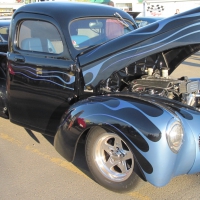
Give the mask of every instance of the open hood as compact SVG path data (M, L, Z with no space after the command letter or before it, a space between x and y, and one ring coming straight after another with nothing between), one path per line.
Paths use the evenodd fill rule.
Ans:
M141 12L129 12L131 11L127 12L129 14L135 19Z
M127 34L107 42L88 52L83 53L79 58L80 65L82 68L84 78L86 85L90 85L94 88L101 80L105 80L112 75L114 71L119 71L126 68L126 67L141 68L141 74L133 74L136 76L141 76L143 70L148 67L158 68L165 67L169 69L169 74L171 74L178 65L191 55L200 49L200 7L188 11L171 17L170 17L133 31Z

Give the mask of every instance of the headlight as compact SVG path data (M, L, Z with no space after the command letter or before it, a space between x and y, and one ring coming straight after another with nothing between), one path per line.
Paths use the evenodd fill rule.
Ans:
M183 129L181 123L175 119L174 119L170 120L170 121L167 126L166 135L168 144L170 148L174 153L178 153L179 150L182 144L183 138Z

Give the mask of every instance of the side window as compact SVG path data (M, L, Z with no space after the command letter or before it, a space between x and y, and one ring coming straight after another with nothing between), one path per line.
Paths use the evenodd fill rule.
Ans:
M39 21L27 20L22 22L20 27L19 34L18 46L21 50L32 51L50 53L59 54L63 52L63 44L59 33L55 26L48 22L43 21Z

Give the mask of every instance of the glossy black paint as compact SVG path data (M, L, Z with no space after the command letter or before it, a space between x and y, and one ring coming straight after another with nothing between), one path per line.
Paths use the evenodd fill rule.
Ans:
M116 12L120 14L123 18L128 20L133 23L137 27L134 20L133 19L130 15L123 11L114 7L99 4L70 2L39 2L41 3L28 4L23 6L16 10L14 14L14 18L20 13L24 13L28 18L31 13L39 14L45 17L46 16L51 17L57 24L61 29L65 38L64 38L67 43L68 49L70 52L71 56L74 60L78 54L82 53L82 50L76 50L73 46L70 39L69 30L68 32L69 23L74 20L80 18L84 18L96 16L94 17L113 17ZM59 15L58 13L59 10Z
M25 127L47 133L55 134L57 128L61 117L63 113L75 99L78 95L83 94L83 85L82 76L75 57L82 51L75 49L72 45L69 34L68 29L69 24L71 21L81 17L102 16L109 16L114 17L114 13L118 12L125 18L134 23L133 19L126 13L115 8L111 8L107 6L92 4L61 2L43 2L41 3L35 3L22 6L14 13L12 22L10 40L9 39L8 69L13 72L8 74L9 80L8 95L10 120L15 123L25 126ZM61 36L64 47L63 53L56 55L50 55L46 53L31 52L27 52L19 49L14 41L15 41L15 32L20 23L23 19L36 20L43 20L54 24ZM76 78L74 82L66 87L64 82L68 81L67 74L73 74ZM37 70L40 70L47 75L45 78L37 74ZM50 76L52 72L58 78L53 78ZM91 12L87 12L89 8ZM57 14L59 9L59 15ZM103 14L101 9L103 9Z
M139 29L130 33L110 41L92 50L88 50L82 52L73 48L69 35L68 26L71 21L81 17L99 16L108 16L113 17L116 11L124 18L130 21L134 24L133 18L128 14L116 8L103 5L71 3L67 2L60 3L54 2L44 2L42 3L28 4L18 9L14 14L12 22L9 44L8 67L11 72L9 75L8 96L10 120L14 122L35 130L36 129L42 132L47 132L55 133L57 127L61 116L64 110L68 109L71 103L77 100L91 95L84 91L84 84L94 87L98 85L100 80L108 78L113 72L120 69L145 56L152 54L152 51L148 53L142 54L134 57L135 49L158 40L166 34L164 33L175 31L171 28L177 28L177 24L182 25L181 19L176 16L171 17L169 23L163 20L163 24L156 24L148 28ZM44 53L22 51L15 45L15 32L19 24L22 20L27 18L31 20L41 20L48 21L54 25L60 33L64 46L63 54L55 55L51 55ZM64 83L66 78L62 74L74 74L74 82L66 87ZM94 77L95 66L102 62L104 62L98 73L98 77ZM37 75L38 68L47 74L45 78ZM198 49L195 45L190 51L183 51L187 53L184 58ZM200 19L194 16L192 20L188 21L189 24ZM58 78L49 78L53 70ZM182 53L181 49L173 52L176 56ZM179 60L175 62L173 66L175 67L183 58L179 56ZM185 14L197 13L200 9L196 9ZM166 52L166 56L172 57L170 52ZM154 33L159 26L163 27ZM59 9L59 15L56 14ZM77 58L75 57L80 54Z
M83 132L94 126L101 126L106 129L118 133L123 138L131 142L133 151L138 161L139 166L147 173L152 173L153 169L151 165L137 150L134 146L146 153L149 149L148 144L141 135L142 132L150 141L157 142L161 137L161 132L153 125L148 124L148 121L145 121L144 115L140 115L140 113L130 108L123 110L123 106L118 101L123 100L130 106L132 105L139 109L142 108L143 112L150 116L157 117L161 116L163 113L163 109L171 112L172 116L176 116L176 112L182 115L185 113L185 116L191 116L190 112L199 115L199 112L188 106L165 98L155 97L147 95L140 95L128 93L120 94L92 97L77 103L66 113L56 135L54 145L58 152L69 161L73 161L74 156L77 143ZM185 111L182 110L186 107L188 111L187 115ZM130 124L136 127L135 128L131 127ZM167 120L162 123L167 123ZM145 127L148 129L145 132ZM186 117L189 121L190 118Z
M30 128L40 128L37 130L47 133L55 133L57 127L60 120L61 114L69 105L69 101L68 98L73 97L74 90L66 88L62 82L67 80L66 74L68 70L63 68L61 64L59 68L59 62L59 61L49 59L41 58L41 62L44 61L45 65L41 67L44 74L45 70L45 77L38 76L37 71L37 65L34 60L31 59L31 56L26 56L26 63L16 63L11 56L15 56L14 54L10 54L9 60L9 64L12 68L14 75L10 74L9 76L10 80L10 84L8 90L9 98L8 96L8 101L12 102L9 107L10 116L10 120L16 123L20 122L21 123ZM50 77L53 70L59 72L58 76ZM70 65L70 61L66 61L64 65ZM60 62L62 65L62 60ZM72 84L72 88L74 87Z
M74 105L67 111L66 111L59 128L55 140L55 147L60 154L64 156L67 160L72 161L74 156L75 150L78 140L84 131L94 126L99 126L108 127L111 129L114 127L113 131L117 131L121 136L127 138L136 146L141 150L145 152L149 150L148 143L141 136L142 132L150 141L156 142L160 140L161 134L159 130L152 124L147 125L148 121L144 116L139 114L136 110L129 108L133 106L151 117L155 117L159 118L163 114L163 110L167 110L169 112L174 116L177 117L176 112L177 112L181 115L185 113L184 117L191 121L190 116L190 112L196 115L200 115L198 111L191 107L178 102L175 102L172 100L160 97L145 95L141 95L129 93L121 93L117 94L107 95L103 96L91 97L85 100L78 102ZM124 109L124 114L122 110L123 106L118 103L121 101L127 102L128 110ZM66 150L64 147L66 146L70 148ZM135 128L131 127L130 124L136 127ZM148 130L145 131L145 125ZM134 115L138 116L133 118L132 117ZM161 123L167 123L167 118L165 122ZM187 114L185 110L188 110ZM146 119L147 121L144 123ZM149 170L145 170L146 172ZM139 134L138 129L140 132Z
M55 138L54 145L58 152L69 161L72 161L75 153L75 148L77 144L78 139L81 137L82 133L95 126L99 126L99 125L107 130L113 132L117 133L126 140L128 140L136 158L137 159L139 168L141 168L147 173L151 174L154 171L151 165L148 161L137 149L138 147L141 151L145 152L149 151L149 146L147 142L144 138L146 137L149 141L155 142L159 141L161 137L161 133L159 129L146 117L139 111L141 106L143 108L143 112L147 114L148 112L152 117L152 110L154 113L154 117L160 117L163 113L162 109L155 105L150 104L148 101L143 100L139 100L130 94L130 96L120 95L122 96L114 95L110 95L95 97L91 97L86 100L81 101L72 106L66 115L64 116ZM144 123L147 126L143 126ZM65 147L69 147L66 149Z
M6 89L6 54L7 56L6 52L5 54L0 55L0 64L1 62L0 71L0 116L5 118L9 118L8 117L7 109L5 113L5 107L7 107Z
M150 113L150 111L155 113L154 117L158 117L163 114L162 109L157 106L151 104L147 101L139 99L140 101L132 95L128 96L122 95L121 96L115 95L107 96L91 97L86 100L81 101L72 106L65 116L63 117L63 121L60 126L56 137L64 138L62 139L56 139L55 146L56 144L56 148L60 148L57 142L66 142L71 148L70 152L74 152L74 148L76 145L77 140L84 131L93 126L97 126L97 125L113 127L116 130L124 137L124 133L135 146L146 153L149 149L148 144L144 139L145 137L154 142L159 141L161 137L161 133L159 129L149 120L147 116L143 115L140 110L140 106L144 108L142 112L146 113ZM73 154L66 156L67 160L72 160ZM146 126L142 126L145 122ZM148 116L151 117L152 113ZM142 133L143 137L140 137Z
M6 75L4 70L0 67L0 87L1 85L0 90L0 116L6 118L8 118L7 112L6 112L4 108L5 108L7 104L6 95Z
M69 105L69 99L73 97L75 92L74 82L68 85L64 84L69 81L68 73L72 73L74 74L77 72L71 70L71 66L75 63L74 62L69 54L67 47L64 51L62 55L50 55L46 53L34 52L28 52L20 50L17 46L11 45L11 41L14 41L14 35L16 27L20 21L28 16L29 19L47 20L56 25L62 37L63 37L61 29L55 21L51 17L45 16L39 14L37 15L33 13L26 14L22 12L14 16L14 20L11 28L13 33L11 36L11 40L9 44L9 52L13 52L8 54L8 68L13 70L8 75L9 79L8 96L8 101L13 103L9 103L9 108L10 120L15 123L20 124L28 128L40 131L41 132L51 134L55 134L57 128L64 108L65 110ZM42 72L42 75L38 74L38 70Z
M169 18L156 22L151 25L138 29L106 43L98 47L91 51L85 53L79 57L79 61L83 69L85 84L93 88L97 86L101 80L105 80L112 75L111 74L124 68L146 57L158 54L162 52L163 60L164 60L163 64L167 67L169 67L169 74L171 74L181 62L200 49L199 28L200 30L200 17L199 19L200 8L198 8L185 12L181 15L175 15ZM192 36L192 42L191 39L191 34Z
M1 39L1 35L0 38L0 57L0 91L0 116L6 118L8 118L8 114L6 110L5 111L5 107L7 107L6 89L6 63L7 59L6 59L8 48L8 42L2 38ZM10 20L0 20L0 28L3 27L9 27L10 25Z
M3 42L1 43L0 44L0 50L1 52L5 52L6 53L8 50L8 43L7 42ZM3 55L6 56L5 54ZM1 53L0 55L1 57Z
M170 67L170 74L177 66L181 62L193 53L200 49L200 39L199 35L200 25L200 7L134 31L84 51L75 49L71 41L68 28L71 21L81 18L94 17L113 17L116 12L134 24L134 19L128 14L116 8L95 4L60 2L45 2L25 5L18 9L13 15L10 32L7 59L7 77L3 75L0 84L4 86L7 80L7 88L3 88L4 92L0 99L0 106L7 101L10 120L15 123L30 129L50 134L56 134L54 144L57 151L69 161L73 161L79 139L86 134L90 128L99 126L110 132L116 133L130 145L137 163L137 168L141 171L143 178L150 176L156 177L155 168L159 168L160 164L150 152L161 154L159 150L164 143L169 161L177 161L166 140L166 128L172 118L191 121L200 113L193 108L179 102L162 97L130 92L130 90L106 90L106 87L101 87L106 79L112 76L115 72L119 72L127 67L131 68L132 64L138 62L147 57L151 57L155 61L159 56L165 67ZM59 54L21 50L17 42L20 24L24 19L49 22L54 25L60 36L63 43L63 52ZM174 172L171 166L169 172L171 176L162 181L158 180L159 187L167 182ZM141 77L141 73L128 76L124 71L130 82ZM160 170L161 175L165 174L164 170ZM194 138L188 136L191 142Z
M106 61L99 70L98 77L90 84L94 86L98 85L100 80L107 78L115 71L120 69L145 56L152 54L152 51L135 57L130 57L135 54L135 49L161 39L167 33L177 30L177 24L181 27L183 23L180 17L174 16L169 19L163 20L161 24L156 23L152 26L135 31L110 41L92 50L87 50L83 52L77 57L81 50L76 50L72 45L69 35L68 26L71 21L81 17L102 16L108 16L113 17L116 11L124 18L134 23L134 21L130 15L118 9L107 6L94 4L64 3L45 2L41 3L30 4L23 6L16 11L13 16L9 43L8 66L8 96L10 121L25 126L32 129L47 133L55 133L64 110L68 109L72 101L76 101L77 95L80 99L92 95L84 92L84 85L92 81L93 77L92 68L103 61ZM50 55L45 53L31 52L27 52L19 49L15 42L15 35L18 25L23 19L42 20L51 22L56 27L60 34L64 45L64 52L58 55ZM127 122L130 121L126 117L126 113L133 112L139 117L135 120L135 127L139 130L149 139L155 142L160 140L161 134L154 124L142 114L136 110L123 109L124 111L116 112L117 115L122 115ZM140 100L131 100L130 104L137 107L146 114L150 116L157 117L162 114L162 110L150 103L141 104ZM65 82L69 73L74 75L75 81L66 87ZM148 150L148 145L141 146L139 142L143 139L136 140L136 145L144 151ZM199 18L195 16L190 20L184 20L184 23L192 24L194 21L198 22ZM139 122L144 120L151 128L147 131ZM184 13L184 16L199 12L199 8ZM44 71L47 76L44 77L37 74L38 69ZM195 45L184 57L188 56L192 52L198 49ZM184 58L180 57L174 64L174 66ZM54 79L49 75L54 71ZM166 58L169 54L171 56L170 52L166 52ZM111 107L116 105L111 102ZM181 45L185 45L184 40ZM178 48L177 52L182 52ZM97 113L99 108L95 108ZM101 110L103 113L108 111ZM129 101L127 98L123 101ZM89 73L85 73L88 69ZM59 9L59 16L57 13Z

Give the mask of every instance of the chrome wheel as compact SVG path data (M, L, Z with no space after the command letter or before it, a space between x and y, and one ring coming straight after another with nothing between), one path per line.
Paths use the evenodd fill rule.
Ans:
M103 133L97 138L95 143L91 152L97 168L104 177L114 182L121 182L127 180L131 175L133 171L134 167L134 160L133 155L130 149L126 143L116 134L110 133Z

